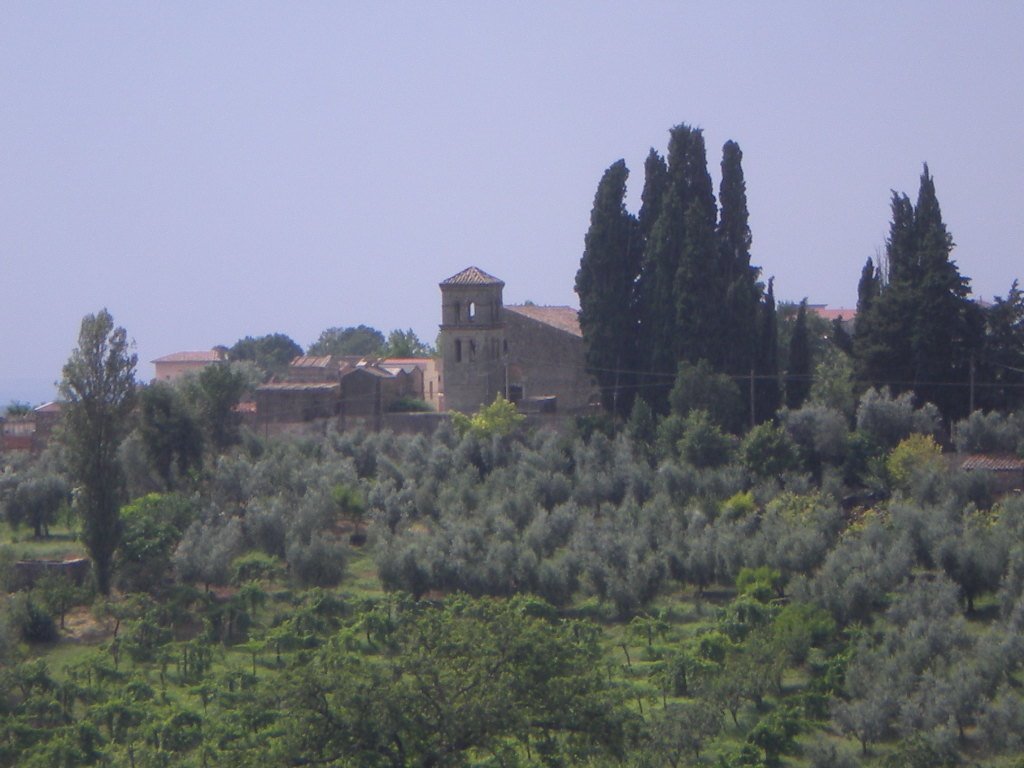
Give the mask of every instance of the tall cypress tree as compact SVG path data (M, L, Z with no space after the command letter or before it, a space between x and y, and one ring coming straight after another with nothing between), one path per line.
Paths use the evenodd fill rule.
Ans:
M703 356L704 340L698 345L693 342L706 326L707 313L720 310L721 292L715 290L714 235L717 213L711 180L707 170L705 144L700 130L681 123L671 129L668 150L667 187L660 199L660 209L647 237L640 284L644 307L642 339L647 351L645 356L652 379L645 394L656 410L664 410L678 362L682 358L694 361ZM661 166L649 155L650 166L654 174L651 187L655 188Z
M935 403L946 416L966 414L969 395L967 390L969 357L977 347L977 330L973 328L968 279L962 277L950 256L954 243L943 221L933 181L926 164L921 177L914 224L917 250L918 278L915 293L915 325L911 335L915 391L920 399Z
M684 219L683 247L674 282L674 294L676 305L674 358L678 361L696 363L701 360L708 360L713 366L721 356L719 352L720 346L727 341L722 335L721 320L721 301L724 297L721 286L715 234L699 201L694 199Z
M585 248L576 277L576 291L580 300L580 323L586 343L586 363L599 383L604 408L622 415L628 415L632 404L638 326L634 290L639 271L640 241L637 221L625 208L626 184L629 172L624 161L619 160L606 170L599 184L591 214L590 226L585 238Z
M1014 280L1005 298L995 297L994 303L985 312L985 335L983 351L978 369L979 377L993 385L979 392L980 405L1010 412L1024 407L1024 294L1019 287L1018 280Z
M752 242L747 204L745 181L742 166L742 152L738 144L729 140L723 147L722 172L719 197L720 211L717 232L720 250L720 268L723 274L724 293L719 320L721 324L723 341L718 346L717 362L720 369L733 375L742 375L749 372L754 359L754 341L756 337L757 309L761 291L757 278L759 270L750 264L750 250Z
M913 391L919 401L934 402L948 419L967 412L969 402L968 379L972 357L979 348L981 329L980 311L969 299L969 280L961 276L950 256L954 243L942 219L933 181L926 164L921 176L916 206L904 194L892 193L892 219L887 243L885 271L870 276L867 266L862 274L854 349L861 377L874 386L888 386L896 392Z
M786 406L791 409L800 409L810 392L811 386L811 355L807 317L807 301L805 297L800 303L789 344L787 373L785 386Z
M641 206L638 216L638 223L641 236L646 240L650 235L651 231L661 212L663 204L663 200L668 184L668 167L663 157L651 148L645 161L644 170L644 186L641 198Z
M759 305L758 332L754 372L754 405L753 421L760 423L773 418L781 403L781 396L778 375L778 336L776 306L774 295L773 279L769 279L764 297Z

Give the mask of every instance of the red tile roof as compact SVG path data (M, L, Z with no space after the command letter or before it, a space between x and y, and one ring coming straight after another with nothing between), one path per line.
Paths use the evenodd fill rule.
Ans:
M332 366L332 356L298 356L293 359L290 364L292 367L315 368L327 368Z
M487 273L475 266L471 266L441 282L440 285L504 285L503 281Z
M965 470L1010 471L1024 471L1024 460L1012 455L991 455L978 454L965 456L960 467Z
M206 350L204 351L188 351L173 353L156 359L151 361L153 363L209 362L217 362L223 359L220 351L214 350Z
M324 391L341 388L339 382L271 382L262 385L257 388L258 391L265 391L269 390L278 391Z
M506 305L505 309L514 313L553 327L575 336L582 337L582 333L579 323L578 311L571 307L563 306L511 305Z

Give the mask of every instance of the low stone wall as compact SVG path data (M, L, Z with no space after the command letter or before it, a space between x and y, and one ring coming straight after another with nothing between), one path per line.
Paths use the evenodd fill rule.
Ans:
M70 580L77 586L82 586L87 582L91 569L91 562L87 557L64 561L48 560L36 560L18 561L13 564L12 582L10 586L12 590L29 589L46 577L53 575Z

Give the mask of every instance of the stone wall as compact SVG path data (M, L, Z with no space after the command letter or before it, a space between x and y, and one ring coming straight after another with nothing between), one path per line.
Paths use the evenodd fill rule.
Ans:
M87 582L91 569L91 563L86 557L65 561L43 560L37 560L17 561L13 565L11 589L29 589L47 576L54 575L68 579L78 586L82 586Z
M586 372L584 343L581 337L508 310L505 314L506 335L510 373L509 384L521 385L523 397L535 397L556 396L558 410L572 412L586 409L596 394L594 382Z

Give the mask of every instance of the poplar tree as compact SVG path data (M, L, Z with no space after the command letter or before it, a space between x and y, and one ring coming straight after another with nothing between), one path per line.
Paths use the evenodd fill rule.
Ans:
M626 183L629 172L624 161L619 160L606 170L599 184L591 214L590 226L585 238L585 248L576 277L575 289L580 299L580 323L586 342L586 358L588 367L599 383L604 408L624 416L628 414L632 406L633 371L636 365L637 321L634 288L639 273L640 239L636 220L625 208Z
M62 414L64 425L63 437L67 450L70 469L78 486L77 503L83 522L83 539L92 560L97 587L104 596L110 593L113 557L121 537L120 505L125 501L123 490L123 476L117 453L122 439L126 435L135 398L135 371L137 356L131 351L124 328L115 328L111 314L104 309L95 315L88 315L82 320L78 344L63 369L63 377L59 388L65 403Z

